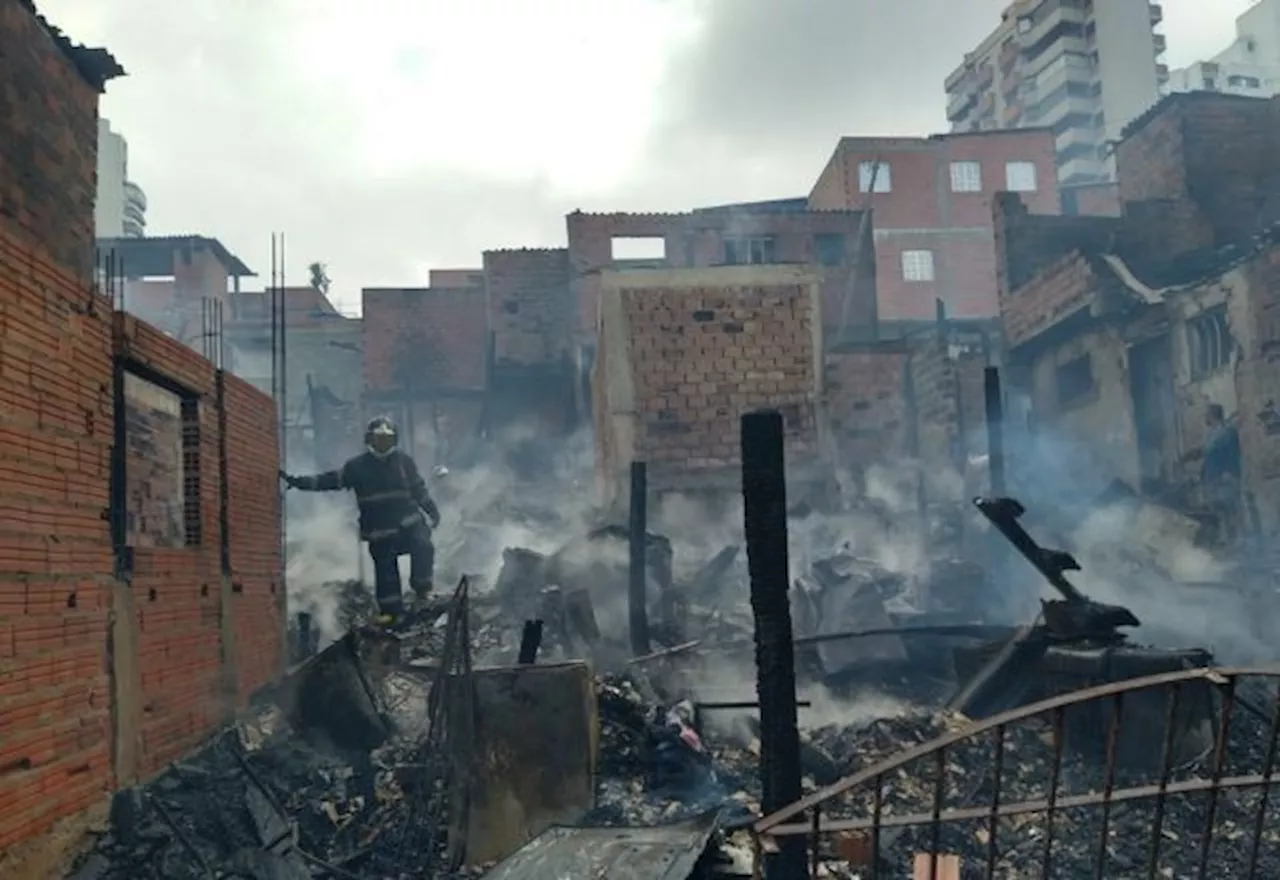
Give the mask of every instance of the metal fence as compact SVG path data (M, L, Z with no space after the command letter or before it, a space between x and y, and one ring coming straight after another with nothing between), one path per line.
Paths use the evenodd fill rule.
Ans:
M785 837L807 837L811 876L910 877L932 878L1137 877L1280 878L1280 828L1270 795L1280 726L1279 669L1208 669L1199 668L1098 685L975 722L957 718L945 734L882 759L758 821L753 827L758 855L776 850Z

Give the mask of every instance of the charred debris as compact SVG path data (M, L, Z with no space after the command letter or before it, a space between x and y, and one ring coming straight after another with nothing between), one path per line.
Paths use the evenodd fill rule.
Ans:
M408 623L393 633L368 625L371 610L359 585L339 584L348 633L324 647L306 615L294 620L298 662L273 690L207 745L145 786L117 794L109 823L77 865L78 880L125 878L508 878L917 877L1280 877L1280 833L1270 788L1280 723L1274 680L1268 671L1217 669L1209 650L1149 648L1125 636L1141 624L1129 609L1094 601L1068 578L1082 567L1070 554L1042 547L1022 524L1023 506L1007 496L975 499L969 518L989 525L1026 574L1037 573L1057 594L1020 626L958 598L996 594L988 568L959 557L955 544L936 545L923 578L891 572L844 546L790 567L787 528L822 516L814 505L787 503L776 413L743 420L745 546L726 546L700 560L677 559L678 541L650 531L642 508L628 525L603 525L548 555L510 546L492 583L464 576L452 596L414 608Z

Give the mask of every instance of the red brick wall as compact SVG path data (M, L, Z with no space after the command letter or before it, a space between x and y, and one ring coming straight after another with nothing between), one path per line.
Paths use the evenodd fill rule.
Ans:
M851 138L843 140L810 194L811 209L873 210L876 232L876 282L878 315L881 320L919 321L933 319L936 299L942 299L954 317L990 318L999 313L994 238L981 232L992 227L992 202L1006 186L1005 162L1028 161L1036 164L1038 190L1023 195L1034 212L1057 215L1061 208L1056 180L1053 135L1048 131L1024 130L1003 132L938 136L931 138ZM934 251L935 282L908 282L903 278L901 252L915 248ZM982 191L972 193L951 192L950 162L976 161L981 164ZM859 165L877 160L886 163L891 191L868 195L859 191Z
M482 391L486 384L487 327L484 291L478 288L446 289L417 288L413 289L367 289L363 292L362 327L366 389L375 394L402 393L410 381L422 393L440 390L461 391Z
M222 639L221 500L216 371L198 355L130 316L110 313L110 304L57 265L49 253L0 233L0 284L5 328L0 365L0 430L7 460L0 468L0 511L9 525L0 534L0 851L99 801L116 781L111 745L126 740L136 744L138 764L127 771L149 776L199 743L224 719L237 694L228 693L224 651L241 673L240 697L279 670L282 605L262 600L280 580L278 557L267 558L264 548L278 545L274 406L269 399L235 380L226 418L233 427L249 418L252 429L230 439L239 465L251 472L229 487L232 559L253 559L236 570L245 591L234 596L231 612L241 624L235 652ZM111 531L111 449L114 439L113 354L198 398L187 447L186 476L199 500L193 546L134 546L128 587L116 586ZM137 682L112 681L108 631L113 589L129 589L136 619L115 621L131 633L139 674ZM116 687L137 690L138 718L113 730L111 709ZM125 462L132 484L145 493L147 480L172 480L134 456Z
M570 350L577 317L570 288L569 249L523 249L488 251L482 254L488 328L492 335L494 368L499 369L558 365L566 359Z
M281 517L278 472L278 425L274 402L240 378L224 373L221 380L225 411L226 478L228 485L228 536L231 589L231 616L235 648L236 695L242 700L281 672L285 660L282 619L285 612L281 552Z
M25 239L41 242L55 263L83 279L92 277L95 258L94 206L96 190L97 96L55 44L53 38L22 3L7 2L0 7L0 80L10 92L0 107L0 220Z
M1028 341L1062 319L1087 306L1099 280L1090 261L1077 251L1060 258L1049 264L1002 301L1002 317L1006 342L1011 347L1016 347Z
M105 516L109 503L110 450L113 438L110 305L87 289L48 252L22 243L0 226L0 308L4 317L0 352L0 519L5 524L0 531L0 851L101 800L111 783L109 707L111 688L107 673L107 633L111 591L112 547Z
M1169 96L1130 127L1116 152L1121 201L1158 200L1189 201L1198 217L1187 211L1188 223L1204 224L1213 234L1203 245L1221 245L1242 240L1277 219L1278 185L1273 168L1280 130L1280 102L1207 92Z
M1118 217L1122 214L1119 184L1110 182L1079 185L1072 186L1064 189L1062 193L1064 212L1084 216L1097 216Z

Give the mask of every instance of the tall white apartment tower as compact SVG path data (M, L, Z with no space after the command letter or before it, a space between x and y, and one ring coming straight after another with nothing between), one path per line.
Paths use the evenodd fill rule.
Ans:
M1162 7L1147 0L1017 0L1004 11L999 26L946 78L947 112L953 132L1036 127L1054 129L1059 183L1078 184L1114 179L1112 147L1127 124L1157 102L1169 70L1161 63L1166 38L1156 30L1163 16Z
M112 130L108 120L99 118L98 129L97 186L95 206L95 233L98 238L145 237L147 203L144 191L128 178L128 148L124 138Z

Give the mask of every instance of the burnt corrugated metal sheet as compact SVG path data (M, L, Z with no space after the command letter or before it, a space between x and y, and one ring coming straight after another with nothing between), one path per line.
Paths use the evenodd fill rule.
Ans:
M601 827L591 828L558 826L547 830L485 875L488 880L600 880L687 880L706 849L720 819L717 811L684 822L656 827Z

